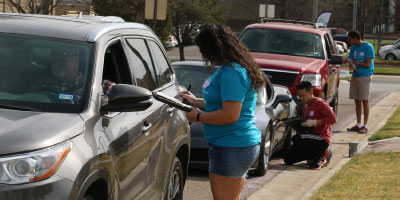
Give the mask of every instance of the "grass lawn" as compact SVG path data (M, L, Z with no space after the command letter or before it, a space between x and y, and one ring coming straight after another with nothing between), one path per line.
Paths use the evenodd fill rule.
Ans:
M371 152L372 153L360 154L354 157L325 184L318 190L314 194L309 200L354 200L358 199L366 200L389 199L400 199L400 194L399 190L400 182L400 152L379 153Z
M382 128L369 138L369 141L381 140L382 139L388 138L399 137L400 135L400 107L398 107L393 114Z
M389 73L400 74L400 66L396 67L398 66L395 67L394 65L393 67L389 66L390 67L385 66L381 66L377 65L379 66L375 66L374 73Z

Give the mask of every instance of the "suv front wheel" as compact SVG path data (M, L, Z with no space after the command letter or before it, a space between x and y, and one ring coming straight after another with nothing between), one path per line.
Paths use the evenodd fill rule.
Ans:
M175 157L173 162L173 166L171 169L169 176L168 185L166 189L167 189L165 200L183 200L183 192L184 184L183 171L181 163L178 157Z

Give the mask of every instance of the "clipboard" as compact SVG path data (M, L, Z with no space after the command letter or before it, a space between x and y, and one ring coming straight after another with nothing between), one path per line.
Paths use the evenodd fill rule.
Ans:
M159 101L186 112L190 112L192 110L192 106L186 104L181 102L181 101L175 98L169 96L160 92L157 92L153 91L152 94L155 99Z

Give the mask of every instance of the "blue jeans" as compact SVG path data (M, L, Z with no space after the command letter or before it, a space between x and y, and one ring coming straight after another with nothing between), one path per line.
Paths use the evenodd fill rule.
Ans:
M208 151L209 157L209 173L217 174L217 175L229 177L234 178L244 178L246 175L250 167L257 159L259 154L260 148L260 144L246 147L223 147L219 146L211 145L209 152Z

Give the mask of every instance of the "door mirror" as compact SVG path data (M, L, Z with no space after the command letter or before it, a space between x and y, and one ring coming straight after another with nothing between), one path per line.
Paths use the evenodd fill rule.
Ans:
M150 91L144 88L139 87L131 85L121 84L113 85L109 94L108 104L101 106L101 113L110 112L127 112L144 111L152 105L152 95Z
M341 56L343 55L334 54L333 53L328 61L328 64L342 64L343 57Z
M280 94L281 95L277 95L275 99L275 100L271 106L273 107L274 110L280 103L288 103L292 101L292 97L288 95Z

